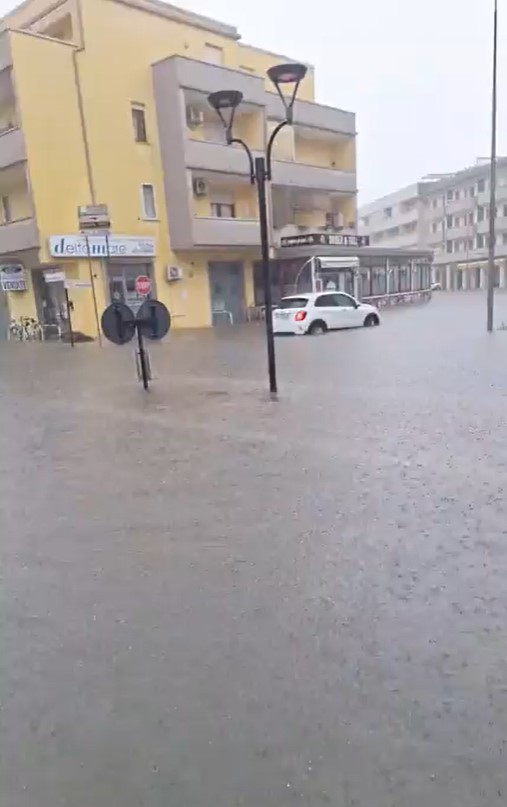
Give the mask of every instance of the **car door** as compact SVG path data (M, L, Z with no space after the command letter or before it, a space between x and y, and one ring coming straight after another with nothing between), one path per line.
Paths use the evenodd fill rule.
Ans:
M334 319L337 324L333 327L340 328L350 328L359 326L361 317L356 301L350 296L344 293L337 292L333 294L333 304L335 312Z
M334 297L338 296L333 293L323 293L316 298L314 305L314 319L322 319L325 323L328 329L340 328L345 326L339 324L339 313Z

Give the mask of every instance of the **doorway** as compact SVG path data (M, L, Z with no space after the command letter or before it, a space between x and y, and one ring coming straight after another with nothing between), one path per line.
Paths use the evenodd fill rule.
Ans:
M107 269L110 302L121 302L125 304L136 314L145 299L153 299L155 296L155 291L153 285L153 266L151 263L145 264L133 264L109 263ZM135 281L137 277L142 275L146 275L150 278L152 285L151 290L147 297L139 295L135 289Z
M208 267L212 321L213 326L224 324L237 324L245 321L244 282L244 271L243 264L239 262L209 262Z
M38 320L48 327L45 330L46 338L56 337L60 337L69 331L68 315L64 281L47 283L42 270L34 269L32 272L32 281L34 290L36 307Z

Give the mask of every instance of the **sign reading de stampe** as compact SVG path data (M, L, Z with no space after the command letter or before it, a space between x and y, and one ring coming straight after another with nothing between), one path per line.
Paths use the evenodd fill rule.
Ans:
M329 246L360 247L369 246L369 236L352 234L316 233L308 233L299 235L283 237L280 240L280 247L311 246Z
M121 235L99 236L65 235L54 235L49 237L49 251L51 256L57 258L85 258L104 259L110 257L124 257L128 258L145 257L154 257L156 253L156 243L154 238L147 237L125 236Z

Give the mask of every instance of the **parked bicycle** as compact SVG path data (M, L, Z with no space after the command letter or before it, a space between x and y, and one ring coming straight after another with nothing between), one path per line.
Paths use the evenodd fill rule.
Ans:
M12 320L9 329L9 340L28 341L43 341L45 337L44 325L31 317L21 317L17 320Z

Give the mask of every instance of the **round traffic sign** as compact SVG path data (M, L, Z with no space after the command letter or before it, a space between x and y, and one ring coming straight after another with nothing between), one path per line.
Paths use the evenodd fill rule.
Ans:
M136 277L135 282L135 289L138 294L142 296L146 296L150 293L151 289L151 281L149 277L145 275L141 275Z
M114 302L105 309L102 315L101 324L103 332L107 339L116 344L120 345L128 343L134 335L136 326L135 316L131 309L123 303L119 302Z
M163 338L169 330L171 325L171 316L166 306L159 301L155 300L146 300L138 310L136 319L141 333L149 339L156 340Z

